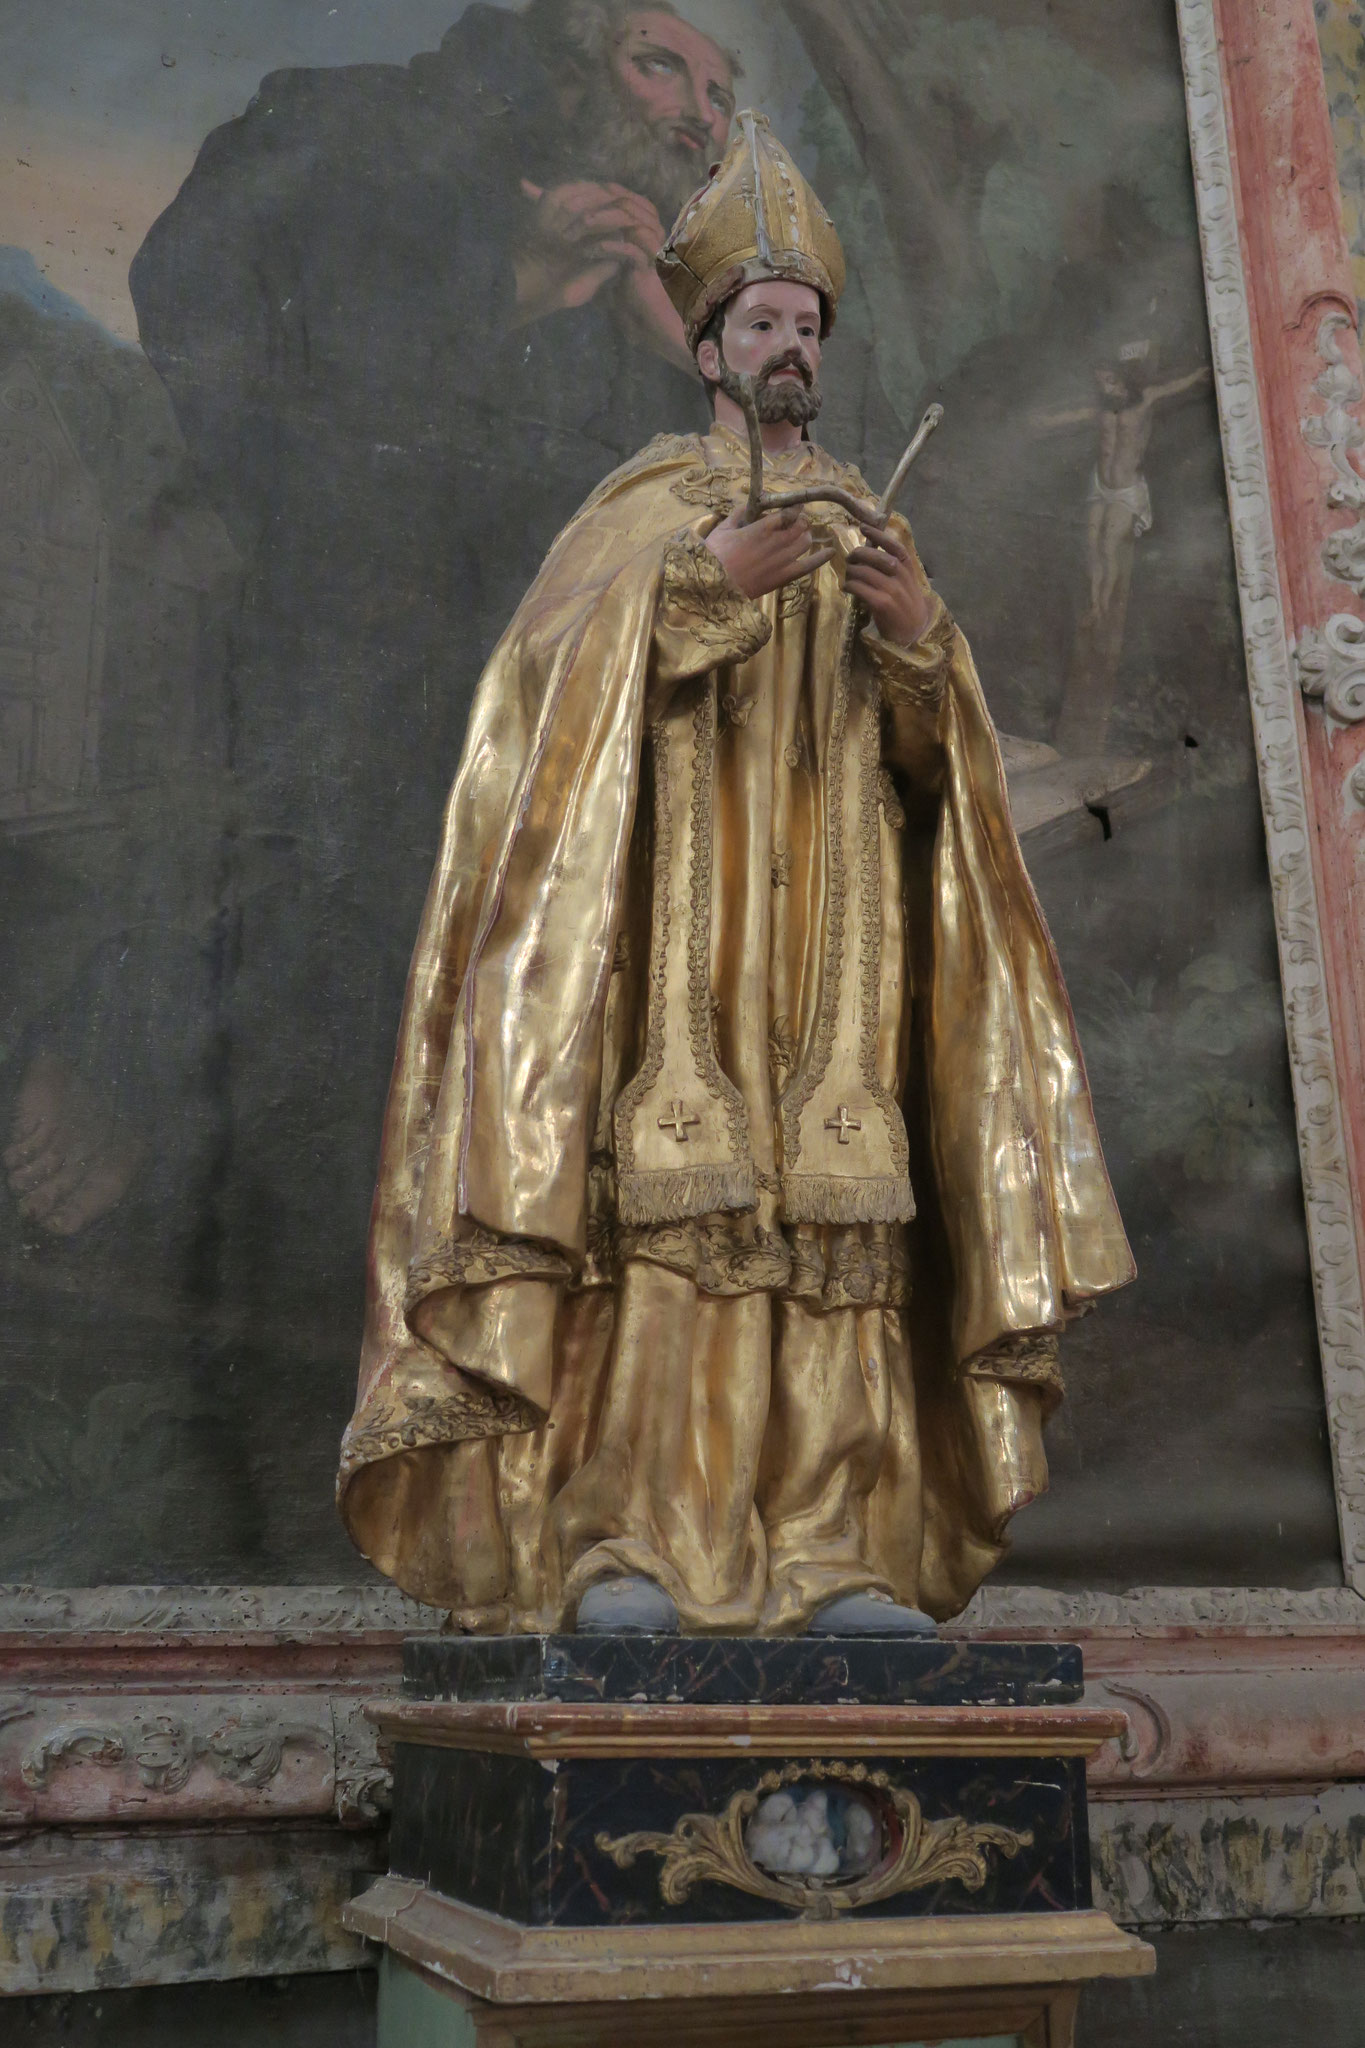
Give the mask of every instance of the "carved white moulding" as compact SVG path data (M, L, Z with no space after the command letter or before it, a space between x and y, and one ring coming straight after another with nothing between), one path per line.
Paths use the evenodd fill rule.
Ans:
M1262 1636L1324 1630L1349 1635L1365 1633L1365 1598L1348 1587L1332 1586L1301 1590L1239 1587L1138 1587L1124 1593L1064 1592L1038 1587L997 1585L987 1582L951 1626L955 1634L984 1629L1041 1629L1063 1636L1072 1631L1098 1629L1138 1635L1174 1628L1184 1631L1247 1630Z
M161 1695L52 1696L37 1692L0 1696L0 1824L39 1826L157 1820L337 1819L347 1827L372 1827L388 1809L390 1777L360 1697L341 1691L231 1696L205 1686Z
M1355 1592L1365 1592L1365 1309L1353 1193L1346 1161L1345 1114L1335 1053L1323 930L1309 849L1310 826L1296 702L1300 685L1290 655L1281 595L1273 511L1217 29L1213 0L1176 0L1186 84L1191 146L1214 367L1247 657L1248 681L1276 921L1345 1580ZM1365 435L1351 408L1359 399L1358 381L1339 353L1338 335L1353 325L1344 311L1333 311L1318 326L1317 348L1325 367L1314 383L1323 411L1302 424L1309 442L1328 451L1333 473L1327 501L1348 510L1365 510L1365 482L1350 460ZM1328 537L1343 566L1354 565L1356 527ZM1361 531L1361 595L1365 597L1365 535Z
M236 1710L217 1720L212 1729L200 1730L186 1716L170 1713L134 1715L125 1723L70 1718L47 1729L27 1748L20 1767L24 1782L35 1789L44 1787L58 1768L78 1761L108 1768L128 1764L143 1788L172 1795L184 1789L197 1763L230 1784L261 1791L280 1771L287 1744L322 1747L322 1733L310 1724L287 1721L271 1704L244 1708L234 1702Z
M123 1585L89 1588L65 1588L3 1583L0 1587L0 1630L62 1637L71 1633L169 1636L244 1632L303 1639L316 1634L349 1636L374 1632L417 1633L438 1631L445 1618L444 1610L418 1605L392 1585L332 1586L191 1586Z

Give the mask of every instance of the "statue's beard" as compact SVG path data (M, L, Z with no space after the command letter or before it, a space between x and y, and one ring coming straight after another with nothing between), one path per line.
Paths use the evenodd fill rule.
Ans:
M594 178L619 184L649 199L655 206L666 234L674 218L705 181L711 134L702 122L685 119L656 125L639 111L639 103L609 75L594 79L573 126L574 141L564 160L574 178ZM673 139L668 130L680 126L699 144L695 149Z
M822 394L808 365L798 350L781 351L764 362L754 380L756 411L761 424L789 423L805 428L818 416L822 405ZM713 382L736 404L742 407L743 394L740 376L722 358L720 370ZM802 381L797 383L787 379L772 383L775 372L788 367L796 368Z

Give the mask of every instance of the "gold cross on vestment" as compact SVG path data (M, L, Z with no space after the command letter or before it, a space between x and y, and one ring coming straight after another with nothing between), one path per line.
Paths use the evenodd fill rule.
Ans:
M688 1143L686 1127L699 1125L701 1119L697 1116L686 1113L682 1100L675 1100L669 1107L668 1114L657 1119L659 1129L672 1128L678 1143Z
M855 1131L861 1131L861 1121L851 1116L846 1105L840 1104L836 1116L825 1120L824 1129L838 1131L838 1144L845 1145L850 1142L849 1133Z

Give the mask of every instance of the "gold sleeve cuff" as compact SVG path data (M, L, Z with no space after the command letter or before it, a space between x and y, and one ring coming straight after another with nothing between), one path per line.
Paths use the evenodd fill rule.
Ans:
M1045 1410L1049 1413L1064 1396L1064 1388L1059 1359L1059 1337L1054 1331L1039 1330L1012 1334L966 1360L961 1368L965 1377L995 1379L1010 1384L1034 1388L1042 1394Z
M427 1296L447 1289L479 1287L514 1278L567 1281L573 1272L568 1257L557 1248L531 1240L507 1237L475 1225L459 1237L445 1237L425 1246L410 1267L404 1309L408 1314Z
M908 702L923 709L936 711L942 700L956 626L942 599L935 595L933 615L921 636L908 648L883 638L873 625L864 629L862 639L882 686L884 700L891 704Z
M747 599L730 579L720 561L701 537L689 532L669 542L664 552L660 600L655 625L656 672L659 680L672 683L722 665L739 665L757 652L769 639L772 627L760 604Z

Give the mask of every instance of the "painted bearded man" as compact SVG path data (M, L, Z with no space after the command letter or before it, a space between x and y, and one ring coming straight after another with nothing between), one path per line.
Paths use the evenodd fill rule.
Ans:
M342 1451L341 1510L359 1547L408 1591L472 1629L902 1634L959 1610L1002 1551L1007 1520L1046 1485L1041 1423L1060 1393L1056 1339L1068 1320L1131 1277L1058 968L1012 832L995 739L965 643L922 575L906 525L824 508L745 519L748 454L738 376L754 374L768 488L840 487L871 508L867 485L811 441L821 353L844 277L834 226L760 116L746 113L726 158L684 210L657 261L715 405L709 435L660 437L600 485L555 542L480 682L409 980L372 1224L369 1308L359 1402Z
M663 422L689 427L705 416L680 323L652 267L664 227L723 145L733 108L730 59L668 6L627 6L620 0L541 0L519 13L475 2L434 51L408 64L282 71L267 78L245 113L210 134L177 198L152 228L130 273L143 345L168 388L201 483L244 558L245 594L230 647L236 820L222 854L231 913L219 1014L230 1131L229 1170L215 1200L216 1280L238 1318L231 1345L350 1371L377 1124L392 1058L392 1026L473 681L556 532L596 482Z
M690 411L696 388L681 326L652 267L664 228L725 142L734 108L734 60L663 1L538 0L519 13L474 0L441 44L407 64L282 71L267 77L245 113L210 134L181 190L138 250L130 275L143 346L169 387L187 440L249 563L265 550L297 553L326 514L326 553L345 571L365 573L373 606L377 580L364 555L434 558L473 537L452 535L451 466L481 488L485 526L505 497L533 530L552 518L535 559L614 454L627 455L659 420ZM519 594L531 570L511 538ZM420 519L403 518L404 492L416 495ZM487 565L510 550L501 531Z

